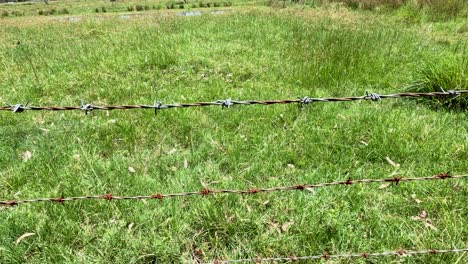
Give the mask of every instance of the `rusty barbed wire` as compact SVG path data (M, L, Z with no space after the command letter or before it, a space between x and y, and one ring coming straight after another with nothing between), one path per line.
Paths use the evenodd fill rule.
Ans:
M168 194L157 193L150 195L128 196L115 196L111 193L100 195L80 196L74 197L40 198L20 200L16 200L0 201L0 205L5 206L14 206L28 203L51 202L64 203L64 202L84 200L134 200L155 199L162 200L166 198L170 198L201 195L204 196L216 194L254 194L268 192L302 190L340 185L344 185L378 183L384 182L397 184L401 182L434 180L457 179L468 178L468 175L457 175L453 176L446 173L444 173L432 176L411 178L398 177L379 179L361 179L355 180L349 179L345 181L338 181L325 183L311 184L304 184L289 186L265 188L256 188L244 190L230 190L224 189L212 190L205 188L200 191L185 192Z
M209 262L210 264L241 263L249 262L254 263L279 262L293 262L303 260L316 260L323 259L325 260L343 258L361 258L368 259L374 257L382 257L395 256L400 257L414 255L434 254L453 253L459 253L468 252L468 248L464 248L460 249L435 249L413 250L401 250L389 251L374 253L366 253L336 254L329 254L325 252L319 255L303 256L298 257L294 256L285 257L255 258L240 259L222 260L216 260Z
M457 97L463 94L467 94L468 90L452 90L446 91L441 88L442 92L412 93L403 93L380 95L379 94L366 92L365 96L349 97L319 98L314 98L304 97L296 99L274 100L254 100L238 101L229 99L210 102L177 103L171 104L164 104L155 100L153 105L109 105L99 106L88 103L85 104L82 100L80 106L28 106L28 104L8 104L7 102L5 107L0 107L0 111L11 111L15 113L20 113L26 111L39 111L43 110L48 111L58 111L79 110L84 111L87 115L90 111L99 110L115 110L138 109L154 109L155 113L159 110L175 108L200 107L205 106L220 106L224 108L228 108L235 105L264 105L283 104L296 103L304 105L316 102L344 102L366 100L377 101L383 99L413 97L429 97L448 96Z

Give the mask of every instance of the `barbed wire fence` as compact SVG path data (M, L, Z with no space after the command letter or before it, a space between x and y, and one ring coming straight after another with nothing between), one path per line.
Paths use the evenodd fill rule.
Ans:
M414 98L429 97L449 97L454 98L468 93L468 90L452 90L446 91L441 88L442 92L412 93L402 93L379 95L381 94L366 92L365 96L345 97L315 98L305 97L295 99L273 100L252 100L238 101L229 99L210 102L177 103L171 104L164 104L155 100L153 105L105 105L101 106L95 105L81 101L81 105L77 106L28 106L29 103L23 104L13 104L5 103L7 106L0 107L0 111L11 111L15 113L20 113L26 111L64 111L79 110L83 111L87 114L92 111L97 110L117 110L140 109L154 109L155 113L159 110L177 108L199 107L210 106L219 106L226 108L237 105L263 105L286 104L290 104L292 103L304 105L317 102L347 102L365 100L378 101L383 99L398 98L406 98L410 97Z
M217 264L240 263L244 263L248 262L253 263L284 262L292 262L304 260L318 260L322 259L326 260L333 259L341 259L360 258L367 259L381 257L403 257L413 255L425 255L429 254L433 255L437 254L456 253L463 253L468 252L468 248L463 248L461 249L435 249L413 250L401 250L390 251L371 253L367 253L335 254L329 254L325 252L319 255L303 256L276 257L264 258L258 257L254 258L240 259L220 260L216 259L211 262L204 264Z
M441 88L441 92L413 93L380 94L367 92L364 96L318 98L301 97L296 99L272 100L251 100L239 101L228 99L209 102L176 103L166 104L156 101L151 105L95 105L81 101L80 106L29 106L29 103L23 104L12 104L6 103L5 107L0 107L0 111L10 111L14 113L21 113L27 111L63 111L76 110L83 111L87 114L92 111L99 110L153 109L155 114L160 110L176 108L181 108L211 106L220 106L224 108L239 105L263 105L286 104L298 104L304 106L308 104L319 102L348 102L365 100L376 101L395 98L425 98L432 97L455 98L468 93L468 90L450 90L446 91ZM432 176L411 178L401 177L396 177L380 179L363 179L339 181L311 184L304 184L266 188L253 188L245 190L213 189L204 188L200 191L183 192L166 194L158 193L149 195L127 196L116 196L112 194L80 196L39 198L19 200L10 200L0 201L0 206L16 206L21 204L47 202L61 203L84 200L140 200L153 199L162 200L168 198L195 196L204 196L218 194L230 194L245 195L274 192L305 190L334 186L346 186L355 184L388 183L397 185L402 182L455 179L466 179L468 175L449 175L447 172ZM330 254L326 252L319 255L301 256L275 257L217 260L210 262L214 264L225 263L239 263L252 262L256 263L277 262L291 262L303 260L362 258L366 259L382 257L401 257L413 255L457 253L463 253L468 252L468 248L456 249L448 249L398 250L391 251L368 253Z
M264 193L268 192L291 191L303 190L341 185L340 186L358 184L383 183L392 183L397 184L401 182L420 181L454 179L461 179L468 178L468 175L456 175L452 176L447 173L443 173L433 176L409 178L401 177L396 177L380 179L361 179L355 180L349 179L345 181L338 181L314 184L302 184L290 186L263 188L255 188L244 190L212 189L205 188L200 191L183 192L167 194L158 193L150 195L126 196L116 196L111 193L100 195L79 196L71 197L45 198L40 198L20 200L14 200L0 201L0 205L7 206L14 206L28 203L51 202L62 203L83 200L138 200L155 199L162 200L166 198L170 198L192 196L204 196L216 194L235 194L239 195Z

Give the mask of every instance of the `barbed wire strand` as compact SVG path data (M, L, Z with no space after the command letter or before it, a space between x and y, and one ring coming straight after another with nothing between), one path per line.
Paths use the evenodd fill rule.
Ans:
M256 188L245 190L228 190L224 189L212 190L205 188L200 191L185 192L168 194L157 193L150 195L128 196L115 196L111 193L100 195L81 196L73 197L44 198L40 198L21 200L16 200L0 201L0 205L5 206L12 206L29 203L50 202L56 202L60 203L72 201L85 200L97 200L101 199L106 200L132 200L155 199L162 200L165 198L170 198L201 195L204 196L216 194L253 194L269 192L286 191L301 190L317 188L340 185L365 184L372 183L392 183L397 184L401 182L434 180L457 179L468 178L468 175L461 175L451 176L447 172L432 176L411 178L398 177L379 179L361 179L355 180L349 179L345 181L338 181L325 183L311 184L304 184L291 186L264 188Z
M254 263L277 262L293 262L303 260L335 259L340 258L361 258L368 259L374 257L381 257L396 256L401 257L413 255L435 254L450 253L461 253L468 252L468 248L464 248L462 249L436 249L414 250L399 250L382 252L374 253L362 253L340 254L336 254L332 255L325 252L320 255L305 256L295 257L297 256L282 257L260 258L261 257L246 259L216 260L210 262L210 264L233 263L242 263L249 262Z
M163 104L157 101L155 101L153 105L107 105L101 106L83 103L83 100L80 106L28 106L28 104L10 104L6 103L7 106L0 107L0 111L11 111L15 113L20 113L26 111L38 111L42 110L53 111L57 111L80 110L86 113L96 110L114 110L137 109L154 109L156 113L159 110L175 108L197 107L208 106L221 106L224 108L228 108L235 105L266 105L281 104L298 103L303 105L315 102L345 102L363 100L377 101L383 99L413 97L429 97L446 96L457 97L463 94L467 94L468 90L452 90L446 91L441 88L442 92L414 93L402 93L382 95L366 92L365 96L349 97L321 98L314 98L304 97L296 99L276 100L262 100L264 101L255 100L237 101L229 99L210 102L178 103L170 104Z

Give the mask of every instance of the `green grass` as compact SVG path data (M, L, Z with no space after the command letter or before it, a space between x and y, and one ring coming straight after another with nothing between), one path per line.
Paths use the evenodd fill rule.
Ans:
M235 9L222 15L187 17L152 15L123 19L108 14L85 16L79 22L66 22L42 17L4 18L5 26L0 27L0 96L2 101L35 105L79 105L81 99L94 104L152 104L155 99L167 103L227 99L280 99L284 98L361 95L367 90L381 93L405 91L414 82L430 84L434 80L423 76L457 76L445 82L466 90L466 34L448 43L441 43L432 32L425 30L426 24L408 24L393 14L384 15L340 9L272 9L263 7ZM313 104L302 109L294 105L244 106L227 109L212 107L154 112L142 110L82 113L78 112L50 112L0 113L0 200L97 194L131 195L180 192L210 188L242 189L365 178L385 178L396 171L403 176L426 176L448 171L456 175L468 172L468 120L465 112L433 108L416 100L404 99L372 102ZM239 196L225 195L156 201L85 201L64 204L32 204L0 209L0 263L181 263L193 261L193 251L204 251L203 260L263 256L281 256L392 250L396 249L467 248L467 184L465 179L429 182L405 183L383 189L378 185L342 186L306 191ZM465 263L467 254L447 254L409 257L404 259L382 258L375 262L434 263ZM412 220L423 208L437 230L426 228L422 222ZM445 63L452 64L455 75L445 72L441 65L433 75L427 75L425 70ZM275 226L293 222L287 232L279 232ZM26 232L36 233L16 245L15 240ZM386 156L401 165L398 169L386 162ZM22 161L24 151L32 152L31 160ZM440 31L450 34L449 26Z

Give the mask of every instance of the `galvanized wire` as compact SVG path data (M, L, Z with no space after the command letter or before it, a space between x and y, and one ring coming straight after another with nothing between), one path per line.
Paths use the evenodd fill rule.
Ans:
M361 179L355 180L349 179L345 181L338 181L325 183L311 184L304 184L280 187L262 188L256 188L244 190L229 190L223 189L213 190L206 188L200 191L185 192L168 194L157 193L150 195L128 196L115 196L111 193L100 195L81 196L71 197L45 198L39 198L20 200L16 200L0 201L0 205L7 206L15 206L20 204L46 202L56 202L60 203L83 200L132 200L155 199L162 200L166 198L170 198L191 196L195 196L199 195L204 196L223 193L228 194L237 194L241 195L246 194L255 194L267 192L302 190L340 185L365 184L372 183L381 183L385 182L397 184L401 182L436 180L468 178L468 175L459 175L453 176L445 173L432 176L411 178L398 177L379 179Z
M347 97L323 98L314 98L304 97L296 99L274 100L255 100L237 101L229 99L210 102L177 103L171 104L163 104L155 100L153 105L108 105L100 106L81 102L81 105L77 106L28 106L28 104L8 104L7 102L5 107L0 107L0 111L11 111L15 113L20 113L26 111L39 111L43 110L48 111L57 111L80 110L86 113L96 110L115 110L138 109L152 109L156 112L159 110L175 108L197 107L208 106L220 106L224 108L228 108L235 105L262 105L285 104L294 103L303 105L318 102L345 102L363 100L377 101L383 99L413 97L439 97L444 96L457 97L468 92L468 90L452 90L446 91L442 90L441 92L415 93L402 93L381 95L374 93L368 93L367 91L365 96Z
M224 260L215 260L209 263L217 264L226 263L243 263L247 262L256 263L279 262L292 262L304 260L317 260L322 259L327 260L332 259L355 258L361 258L368 259L374 257L385 257L396 256L401 257L413 255L435 254L452 253L461 253L468 252L468 248L464 248L462 249L435 249L413 250L399 250L382 252L374 253L362 253L340 254L329 254L325 252L319 255L305 256L296 257L296 256L283 257L257 258L238 259Z

